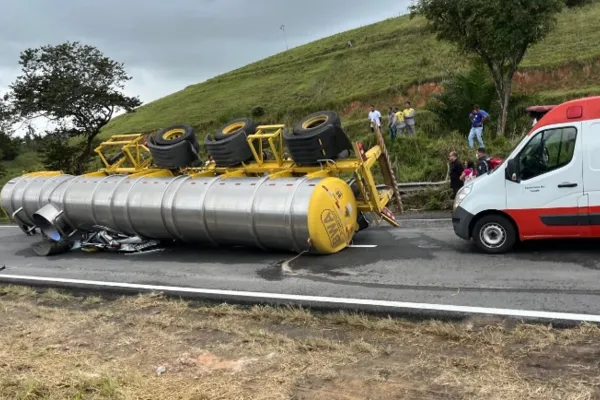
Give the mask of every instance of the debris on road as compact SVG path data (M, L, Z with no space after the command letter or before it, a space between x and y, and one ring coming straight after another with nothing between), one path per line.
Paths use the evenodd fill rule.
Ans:
M92 252L101 251L132 254L144 254L164 250L160 241L144 239L138 236L130 236L103 226L94 226L92 230L82 234L80 239L71 241L67 239L56 241L51 240L47 238L32 245L34 252L40 256L50 256L63 253L74 250L80 250L86 252Z
M84 251L93 251L102 250L111 252L130 253L139 253L154 250L162 243L160 241L143 239L138 236L129 236L106 227L100 226L95 226L94 230L83 236L81 241L76 242L73 248L79 248Z

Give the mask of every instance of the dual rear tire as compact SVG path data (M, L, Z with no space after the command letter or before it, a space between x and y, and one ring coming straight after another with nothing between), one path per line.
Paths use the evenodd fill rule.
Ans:
M183 124L184 125L174 125L161 130L154 135L149 137L147 142L147 146L151 153L154 164L161 168L173 170L189 167L195 167L201 165L202 163L199 157L199 150L200 146L197 140L195 131L191 126Z
M217 167L233 167L249 161L254 158L251 148L247 141L248 136L256 133L257 125L251 118L240 118L231 121L223 126L212 135L208 135L204 140L204 144L209 155L211 156Z
M284 141L294 162L299 165L317 165L325 160L334 160L348 157L352 151L352 145L342 127L339 116L335 112L329 111L321 111L309 115L298 122L294 127L292 131L286 131L283 135Z
M342 128L340 118L334 111L321 111L307 116L297 123L291 131L284 131L283 136L284 143L288 150L291 158L298 165L317 165L325 160L334 160L348 157L352 151L352 145ZM207 136L204 141L207 151L211 156L217 167L234 167L253 160L253 153L247 140L248 136L256 133L257 125L251 118L241 118L229 122L212 135ZM258 152L258 148L254 149Z

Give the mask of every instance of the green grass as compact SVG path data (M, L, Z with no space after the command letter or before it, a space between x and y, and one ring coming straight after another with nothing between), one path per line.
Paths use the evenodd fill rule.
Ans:
M19 155L15 160L9 161L2 161L0 163L4 168L5 175L0 177L0 188L10 179L16 176L18 176L26 172L31 172L41 170L43 170L43 166L39 159L38 154L30 152L26 152ZM2 215L0 212L0 219Z
M400 97L411 97L409 88L415 84L438 80L449 72L466 68L469 64L451 45L439 42L427 29L424 19L404 16L335 35L276 55L187 88L141 107L134 113L116 118L103 131L104 136L124 132L147 131L177 123L188 123L198 128L201 133L236 116L248 115L252 106L261 105L266 109L265 121L284 121L297 118L304 113L325 108L332 108L341 111L354 100L389 104L398 101ZM600 56L600 30L596 28L600 16L600 3L583 8L565 11L560 17L557 29L543 42L531 49L523 63L523 69L555 69L560 65L577 62L577 69ZM600 80L598 72L586 76L568 80L566 90L582 89L581 84L596 88ZM551 80L548 90L565 90L564 84L559 79ZM346 44L350 39L354 43L351 49ZM551 87L554 81L561 87Z

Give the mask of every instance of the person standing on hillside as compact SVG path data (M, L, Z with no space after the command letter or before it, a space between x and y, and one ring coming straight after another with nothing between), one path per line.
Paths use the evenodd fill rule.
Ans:
M393 110L395 111L396 119L396 136L401 135L401 136L404 134L405 126L404 116L403 111L399 111L397 107Z
M475 104L472 111L469 115L471 122L471 129L468 138L468 143L470 148L474 148L474 138L477 137L478 143L480 147L484 147L483 138L482 140L483 128L484 122L489 118L489 114L485 111L480 109L479 105Z
M371 108L369 113L368 116L370 123L371 130L373 133L377 130L378 133L381 133L381 113L377 110L376 110L374 105L371 105Z
M463 187L464 183L461 178L464 170L463 164L459 161L457 151L451 151L448 157L449 161L449 170L450 186L453 192L453 199L455 198L458 191Z
M412 107L410 102L407 101L405 104L403 113L405 126L409 136L414 136L415 134L415 111Z
M388 129L390 134L390 138L393 142L396 138L397 130L396 126L397 124L396 110L390 106L388 114Z

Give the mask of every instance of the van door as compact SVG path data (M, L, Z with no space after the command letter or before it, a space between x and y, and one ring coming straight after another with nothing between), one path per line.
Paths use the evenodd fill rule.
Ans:
M536 132L518 154L519 176L516 183L506 179L506 196L507 212L517 223L521 238L525 239L529 238L576 237L584 235L585 222L587 210L584 205L583 164L581 122L567 125L549 128Z
M583 167L584 193L587 197L589 205L589 213L588 217L589 229L589 235L593 237L600 237L600 121L587 121L583 123Z

